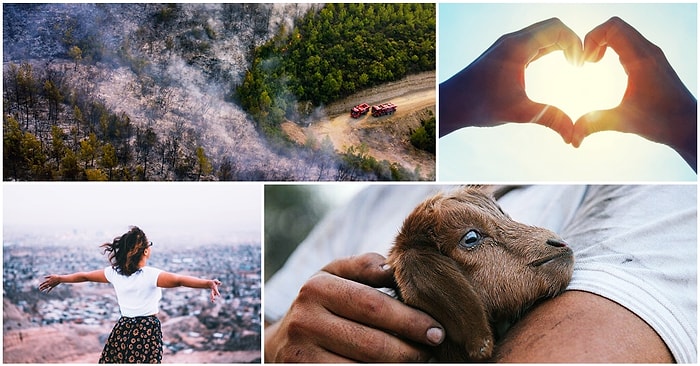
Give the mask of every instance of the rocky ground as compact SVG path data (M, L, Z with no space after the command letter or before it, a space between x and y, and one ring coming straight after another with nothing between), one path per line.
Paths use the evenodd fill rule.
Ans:
M30 315L23 312L7 300L3 300L3 363L97 363L104 344L115 322L108 321L93 325L72 323L54 324L38 327L30 321ZM191 347L175 352L165 346L163 353L163 363L242 363L259 362L261 356L260 350L240 351L205 350L207 338L190 333L204 326L193 316L169 317L163 313L158 316L162 322L163 340L165 344L171 343L186 344Z
M106 338L111 330L111 326L107 325L98 327L89 325L67 324L57 324L48 327L13 330L4 332L3 361L7 363L69 363L74 364L81 363L92 364L97 363L104 345L102 340ZM184 350L174 353L166 348L163 353L163 363L244 363L259 362L261 356L259 351L206 351ZM167 323L163 323L164 341L171 337L166 330Z

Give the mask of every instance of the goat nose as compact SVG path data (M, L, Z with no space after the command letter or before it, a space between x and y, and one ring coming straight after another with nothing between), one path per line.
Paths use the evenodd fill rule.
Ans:
M567 245L563 240L559 239L549 239L545 242L549 245L556 247L566 247Z

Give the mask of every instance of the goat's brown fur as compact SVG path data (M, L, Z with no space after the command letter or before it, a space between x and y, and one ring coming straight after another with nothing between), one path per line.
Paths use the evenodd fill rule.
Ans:
M495 343L493 325L498 322L512 319L538 299L554 296L564 290L572 275L573 253L552 231L515 222L502 211L492 196L482 188L465 187L451 194L439 194L423 202L406 218L388 258L388 262L394 269L398 292L402 301L431 315L445 327L447 339L437 348L436 357L439 361L484 361L491 357ZM466 234L472 230L481 236L475 246L463 244Z

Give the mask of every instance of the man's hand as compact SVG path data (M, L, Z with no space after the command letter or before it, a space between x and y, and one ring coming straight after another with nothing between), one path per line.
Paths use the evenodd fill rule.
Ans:
M619 18L614 17L587 33L584 42L584 57L587 62L598 62L603 56L608 46L619 55L620 61L628 76L628 84L626 92L620 105L614 109L587 113L575 123L572 144L578 147L585 137L595 132L606 130L634 133L653 141L668 145L679 153L693 169L697 172L697 101L684 85L665 57L661 49L646 39L634 28Z
M395 362L426 361L431 357L426 345L438 345L444 338L444 328L425 313L407 306L401 302L379 291L374 287L389 287L393 285L393 273L385 264L385 258L378 254L365 254L332 262L307 281L300 291L298 296L283 319L265 330L265 362L305 362L326 363L356 361L365 362Z
M519 31L502 36L476 60L457 74L440 85L440 137L463 127L474 126L487 127L509 122L536 123L549 127L561 135L566 143L570 143L573 130L573 121L562 111L555 107L533 102L527 96L525 91L524 74L526 66L531 62L553 51L562 50L567 60L578 65L581 61L582 47L580 38L558 19L553 18L532 25Z

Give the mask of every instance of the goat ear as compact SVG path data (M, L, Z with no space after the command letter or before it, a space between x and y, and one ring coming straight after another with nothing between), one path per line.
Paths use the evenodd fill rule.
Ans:
M437 320L446 330L446 339L438 348L437 360L442 361L485 361L492 355L494 341L486 310L467 278L452 259L439 253L434 247L402 247L398 246L393 249L398 250L390 255L399 293L404 302L427 313Z
M523 187L520 185L465 185L460 187L457 191L458 192L462 191L477 190L486 195L498 200L506 194L511 191Z

